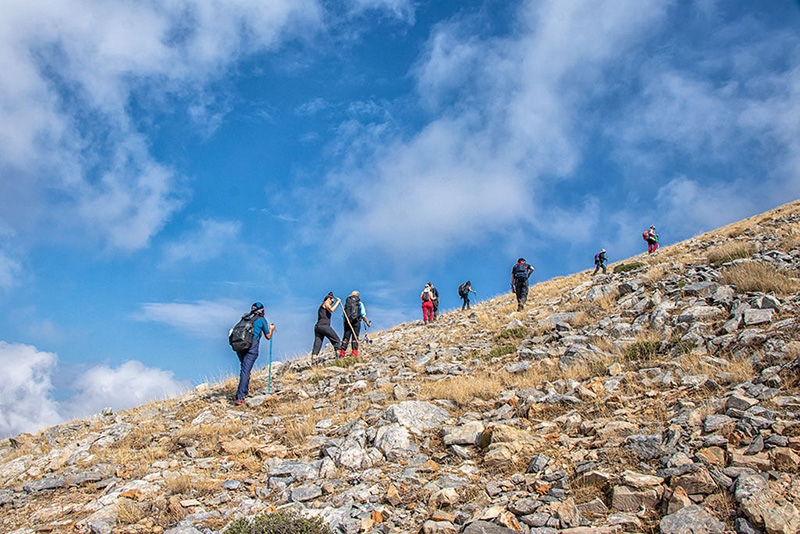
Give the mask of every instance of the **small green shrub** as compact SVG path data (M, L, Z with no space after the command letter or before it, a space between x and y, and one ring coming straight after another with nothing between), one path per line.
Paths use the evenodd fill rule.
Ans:
M274 513L264 513L252 518L243 518L235 520L224 530L224 534L332 534L320 517L307 519L285 511L279 511Z
M512 345L502 345L492 349L487 355L486 360L501 356L509 354L516 352L516 347Z
M357 362L357 358L349 356L344 358L338 358L334 360L330 363L330 366L334 366L343 368L347 368L353 365Z
M629 360L634 361L653 359L658 353L662 341L650 340L641 340L628 345L624 350L625 357Z
M527 335L528 331L525 327L519 326L521 327L516 327L505 330L496 336L494 340L499 341L505 339L524 339Z
M623 273L635 270L644 266L645 264L641 262L635 262L627 264L622 264L615 266L614 271L616 273Z

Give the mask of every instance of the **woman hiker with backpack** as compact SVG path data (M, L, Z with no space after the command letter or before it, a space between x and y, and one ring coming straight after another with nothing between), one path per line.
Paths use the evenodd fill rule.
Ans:
M343 338L339 353L340 357L344 358L349 343L351 343L353 357L358 357L358 343L362 318L369 328L371 324L366 315L365 305L360 301L360 292L354 291L346 298L343 311Z
M434 303L433 301L434 297L432 290L432 284L429 282L424 288L420 296L420 300L422 301L423 321L423 325L434 320Z
M316 357L319 353L326 337L330 341L333 346L335 352L338 353L341 347L339 337L333 329L331 325L331 317L332 313L341 303L340 299L335 299L333 292L328 292L318 310L318 320L314 328L315 338L312 351L312 358Z
M655 231L655 227L651 225L649 229L645 231L642 235L643 239L647 242L648 246L648 253L653 253L658 249L659 243L659 236Z

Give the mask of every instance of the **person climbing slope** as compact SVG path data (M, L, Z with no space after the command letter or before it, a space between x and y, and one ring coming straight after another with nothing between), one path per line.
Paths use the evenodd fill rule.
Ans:
M517 311L523 311L527 298L529 286L529 278L534 270L534 267L526 263L525 258L519 258L517 262L512 269L511 287L517 298Z
M469 293L476 293L476 291L472 289L471 285L471 281L467 281L460 285L458 289L458 294L462 301L462 311L470 309Z
M339 356L344 357L349 343L351 343L353 357L358 357L359 339L361 324L362 319L369 327L371 324L367 317L365 307L361 300L359 291L353 291L346 299L343 308L343 334L341 347L339 351Z
M602 249L600 252L595 255L594 260L595 265L595 269L592 276L597 274L598 270L602 269L603 274L607 273L606 265L607 259L606 254L606 250Z
M243 319L253 319L253 341L251 346L247 350L235 351L240 362L240 376L235 398L235 404L244 404L247 395L249 391L249 385L251 372L259 353L260 338L262 334L268 340L270 340L275 330L275 324L269 324L264 316L265 312L262 302L254 302L251 307L251 311L243 316Z
M427 283L420 295L420 299L422 302L423 320L423 324L427 324L429 322L433 320L433 309L434 311L433 294L431 288L431 283Z
M312 357L316 357L319 353L326 337L330 341L336 353L340 352L340 339L331 325L331 315L341 303L340 299L336 299L333 293L329 292L318 309L318 320L314 327L315 338L312 353Z
M655 231L655 227L651 225L649 229L642 234L643 238L648 244L648 253L653 253L658 249L659 243L659 235Z

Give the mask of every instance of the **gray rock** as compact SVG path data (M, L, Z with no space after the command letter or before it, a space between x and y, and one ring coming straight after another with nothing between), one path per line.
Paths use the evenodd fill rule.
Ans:
M739 517L735 519L734 526L735 532L738 534L762 534L762 532L751 524L747 519Z
M391 406L384 412L384 416L391 421L402 425L415 434L421 435L426 431L439 428L450 416L449 412L445 409L434 404L422 401L405 401Z
M659 434L654 434L650 435L633 435L628 437L624 446L625 449L633 453L642 460L647 460L656 459L664 456L667 452L662 444L662 436Z
M700 296L704 297L713 294L718 287L718 284L708 281L704 281L688 285L682 288L683 295L694 296Z
M397 423L392 424L380 427L377 432L375 439L375 447L382 451L386 458L391 460L395 460L406 457L417 451L412 448L408 429Z
M692 323L700 321L723 319L729 314L724 310L715 306L701 305L695 305L684 310L678 317L678 322L683 323Z
M612 509L625 512L637 512L643 507L646 509L654 509L660 501L663 494L663 487L638 489L629 487L624 485L619 485L614 487L612 494L612 501L611 505Z
M510 364L505 367L505 371L512 374L523 373L529 371L532 365L527 361L523 361L511 364Z
M322 495L322 490L317 486L313 484L308 484L306 485L300 486L291 490L291 500L294 502L303 502L315 499Z
M480 520L469 524L462 532L465 534L519 534L518 531L489 522Z
M422 526L422 534L457 534L458 530L453 524L448 521L442 521L426 520Z
M24 491L28 493L34 493L46 490L61 488L66 486L66 479L62 476L49 476L36 481L27 482L23 484Z
M203 531L199 530L192 526L187 525L185 526L177 526L173 528L166 530L163 534L203 534Z
M442 438L445 445L475 445L479 437L485 428L483 423L479 421L470 421L463 425L452 427L444 427L442 430Z
M547 465L550 461L550 458L545 455L541 454L537 454L530 462L526 471L528 473L537 473L542 472Z
M281 462L270 469L268 473L270 477L290 477L294 480L313 479L319 477L322 460L317 460L310 462Z
M725 525L708 512L702 507L695 505L690 505L672 514L663 517L660 523L660 530L661 534L723 534Z
M771 308L765 309L746 309L743 315L744 324L748 326L752 326L767 323L771 321L775 310Z
M719 431L727 425L732 425L736 423L736 419L730 417L726 415L711 414L707 416L704 420L703 424L704 432L709 433L713 433Z

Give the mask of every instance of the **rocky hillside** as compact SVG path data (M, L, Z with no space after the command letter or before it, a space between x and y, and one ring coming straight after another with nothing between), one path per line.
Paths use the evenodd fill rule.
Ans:
M611 268L614 273L593 278L586 272L534 285L526 311L517 313L511 294L482 303L469 312L451 311L429 326L411 322L373 335L358 359L335 359L330 351L315 365L305 357L274 368L269 396L266 372L256 375L245 407L231 404L234 382L200 386L184 396L121 413L109 413L5 441L0 451L0 531L17 533L58 532L193 534L223 532L234 519L280 509L321 517L334 532L523 533L797 533L800 529L800 392L798 385L800 346L800 201Z

